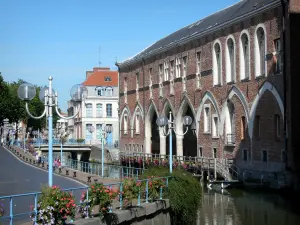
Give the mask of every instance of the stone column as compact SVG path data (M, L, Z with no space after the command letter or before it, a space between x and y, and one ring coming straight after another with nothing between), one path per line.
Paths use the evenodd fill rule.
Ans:
M183 136L181 136L177 135L176 138L177 153L177 156L183 156Z
M166 155L166 136L160 135L160 154L162 155Z
M77 170L81 171L81 160L80 162L82 154L83 153L77 153Z

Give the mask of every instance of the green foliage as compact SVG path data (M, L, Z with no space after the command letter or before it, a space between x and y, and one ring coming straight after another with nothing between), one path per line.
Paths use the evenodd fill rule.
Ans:
M35 130L40 129L46 127L46 119L41 119L37 120L30 118L25 109L25 102L19 99L17 91L19 87L24 81L20 79L16 82L9 83L5 82L3 78L0 73L0 107L1 111L0 112L0 125L2 125L4 119L8 118L10 123L17 123L22 120L27 124L27 127L31 127ZM36 88L36 95L29 103L29 109L32 115L36 116L40 116L44 111L44 103L40 101L39 97L39 93L42 87L35 86ZM56 124L56 122L59 118L55 110L53 112L53 123ZM16 137L17 139L17 132Z
M149 179L148 182L148 198L151 200L156 200L160 198L160 191L162 187L164 191L165 189L166 183L166 179L159 178L155 176L147 177ZM143 181L142 184L142 189L145 190L146 188L146 182Z
M192 174L184 170L178 168L173 170L172 177L168 182L168 189L166 194L164 191L164 198L169 198L170 202L171 210L171 217L174 224L195 224L197 217L197 211L199 210L201 203L201 188L200 184L192 175ZM150 176L157 176L161 177L170 176L168 169L163 167L154 167L146 170L141 179L145 179Z
M101 183L95 183L89 187L88 194L89 192L89 200L87 203L86 198L86 192L83 192L82 196L81 197L81 203L79 211L81 213L82 217L88 217L90 214L92 209L91 208L95 206L99 206L99 213L101 218L103 219L104 215L108 212L112 202L117 196L118 194L118 190L116 189L109 189L111 188L105 186Z
M124 179L123 180L123 190L122 194L124 202L124 206L126 207L128 206L132 206L132 200L138 198L138 196L141 186L141 182L137 182L135 179L131 178L126 178Z
M76 139L76 142L78 143L82 143L86 140L84 139Z
M38 206L37 211L38 209L37 219L36 224L65 224L66 219L75 219L75 211L76 207L75 200L71 193L63 191L57 186L51 187L43 187L41 196L39 197Z

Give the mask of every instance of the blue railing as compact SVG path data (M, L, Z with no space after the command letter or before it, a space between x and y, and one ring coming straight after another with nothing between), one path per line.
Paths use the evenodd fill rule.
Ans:
M28 221L31 214L36 220L37 215L38 203L38 197L43 192L31 192L33 193L20 194L5 196L0 196L1 203L5 204L5 200L9 202L6 206L5 211L3 217L0 217L0 223L8 220L10 225L12 225L15 220L24 216L28 216ZM136 182L146 182L146 187L144 191L140 190L139 189L137 205L140 206L142 201L142 192L145 196L144 202L147 203L149 202L149 182L156 180L163 180L166 188L168 188L168 185L170 177L155 177L157 178L152 178L140 180L137 179ZM34 197L30 200L33 201L32 207L33 206L32 210L23 212L19 212L15 213L15 211L20 211L20 209L16 208L15 201L16 198L23 198L26 197ZM80 205L80 201L81 193L74 194L75 191L86 191L86 199L89 200L89 196L88 193L89 189L88 185L83 187L75 188L61 189L64 191L72 192L72 194L75 198L76 205ZM117 186L119 189L119 198L118 202L121 210L123 206L123 182L117 182L119 183L103 184L111 190L113 186ZM163 187L159 187L160 192L159 193L159 199L161 200L163 197ZM28 208L30 208L30 204L28 199L22 202L29 203ZM110 209L111 213L113 209Z
M104 164L104 177L119 179L126 177L138 178L141 174L143 174L145 169L141 168L129 167L110 164ZM96 175L101 176L102 174L102 167L101 163L81 162L76 160L68 159L66 159L63 165L68 168L78 170L78 171Z
M79 142L75 139L69 139L65 141L64 140L63 145L77 145L86 144L87 142L88 141L84 140L81 142ZM40 140L35 139L31 142L35 145L46 145L48 144L48 140L44 139L38 139ZM61 140L59 139L53 139L53 144L56 145L61 144Z

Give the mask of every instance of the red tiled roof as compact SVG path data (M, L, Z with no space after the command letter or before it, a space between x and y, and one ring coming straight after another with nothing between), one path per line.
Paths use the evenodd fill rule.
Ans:
M109 68L98 68L100 69L94 68L92 75L91 75L85 80L83 84L86 86L118 86L118 71L110 71ZM105 79L105 78L109 78L109 79ZM110 81L108 80L110 79Z

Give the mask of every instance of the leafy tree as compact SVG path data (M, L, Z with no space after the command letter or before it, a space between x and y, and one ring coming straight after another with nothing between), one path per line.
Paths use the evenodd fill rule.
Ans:
M9 98L9 90L8 86L4 80L0 72L0 126L3 125L3 121L6 117L7 119L7 113L8 115L6 108L7 110Z
M25 107L25 102L19 99L17 90L20 85L25 82L20 79L16 82L6 83L0 73L0 125L3 124L3 120L7 118L10 123L16 123L18 127L19 122L22 121L29 127L33 127L33 130L41 129L46 127L46 120L47 120L46 116L42 118L37 120L30 117L27 113ZM30 113L34 116L39 116L43 113L45 108L44 103L40 101L39 96L40 91L43 87L36 86L36 96L30 101L28 103ZM59 118L55 110L53 110L53 123L55 124ZM17 139L17 133L16 136Z

